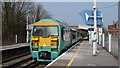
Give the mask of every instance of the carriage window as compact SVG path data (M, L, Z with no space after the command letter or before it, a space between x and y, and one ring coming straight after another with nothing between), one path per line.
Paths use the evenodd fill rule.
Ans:
M66 41L70 41L70 36L71 34L69 29L65 29L64 27L63 32L63 40Z
M61 30L61 36L63 40L64 38L63 39L64 30L63 32L64 28L64 26Z

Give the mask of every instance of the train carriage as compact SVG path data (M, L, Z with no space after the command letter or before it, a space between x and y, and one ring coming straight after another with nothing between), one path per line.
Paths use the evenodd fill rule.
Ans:
M66 49L69 46L73 43L74 43L78 40L76 39L77 34L76 34L77 32L72 30L70 27L63 24L58 21L51 19L44 19L42 20L37 22L33 24L32 30L31 33L30 48L31 53L33 58L34 59L38 61L48 62L52 61L56 58L58 57L62 50ZM73 40L74 38L74 42Z

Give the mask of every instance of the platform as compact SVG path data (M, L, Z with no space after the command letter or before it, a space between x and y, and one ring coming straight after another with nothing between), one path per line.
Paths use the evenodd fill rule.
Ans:
M77 44L65 53L63 54L52 62L46 66L46 67L50 68L48 67L55 66L66 66L64 67L68 66L66 67L77 66L118 66L118 60L113 57L110 53L105 50L99 45L98 47L98 51L97 56L93 56L91 48L91 46L90 46L88 41L82 41L84 42L79 43L81 42L75 43Z
M23 47L29 46L29 43L17 43L19 44L8 45L4 46L0 46L0 51L12 49Z

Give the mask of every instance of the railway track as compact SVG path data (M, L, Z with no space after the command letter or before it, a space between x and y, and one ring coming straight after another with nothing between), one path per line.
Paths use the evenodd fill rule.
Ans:
M32 58L30 54L27 54L27 55L17 58L4 62L2 64L3 67L14 67L19 64L25 61L32 60Z
M40 68L38 67L43 68L44 67L49 63L45 62L38 62L34 60L32 60L26 63L21 64L20 66L24 68Z
M33 68L46 67L44 66L48 64L49 63L38 62L32 59L32 58L31 54L29 54L24 56L8 61L3 63L2 64L2 68L22 68L20 67L25 68L32 68L35 67Z
M30 53L26 54L23 55L10 60L10 59L6 61L2 62L2 68L22 68L20 67L25 68L43 68L49 63L47 62L38 62L32 59L32 57ZM75 44L74 42L73 46ZM70 48L69 46L68 49ZM63 51L64 52L67 50ZM81 40L80 42L82 42Z
M2 62L4 63L5 62L9 62L7 61L13 60L20 57L30 54L30 52L26 52L26 53L18 55L12 57L6 58L8 59L3 59Z

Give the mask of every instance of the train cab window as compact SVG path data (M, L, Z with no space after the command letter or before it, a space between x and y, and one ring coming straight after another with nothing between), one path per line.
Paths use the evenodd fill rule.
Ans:
M42 31L41 32L41 27L36 27L36 25L33 29L33 34L31 35L35 36L39 36L40 35Z
M33 34L31 35L36 36L41 36L45 37L52 36L58 36L58 27L56 26L34 26L33 30Z

